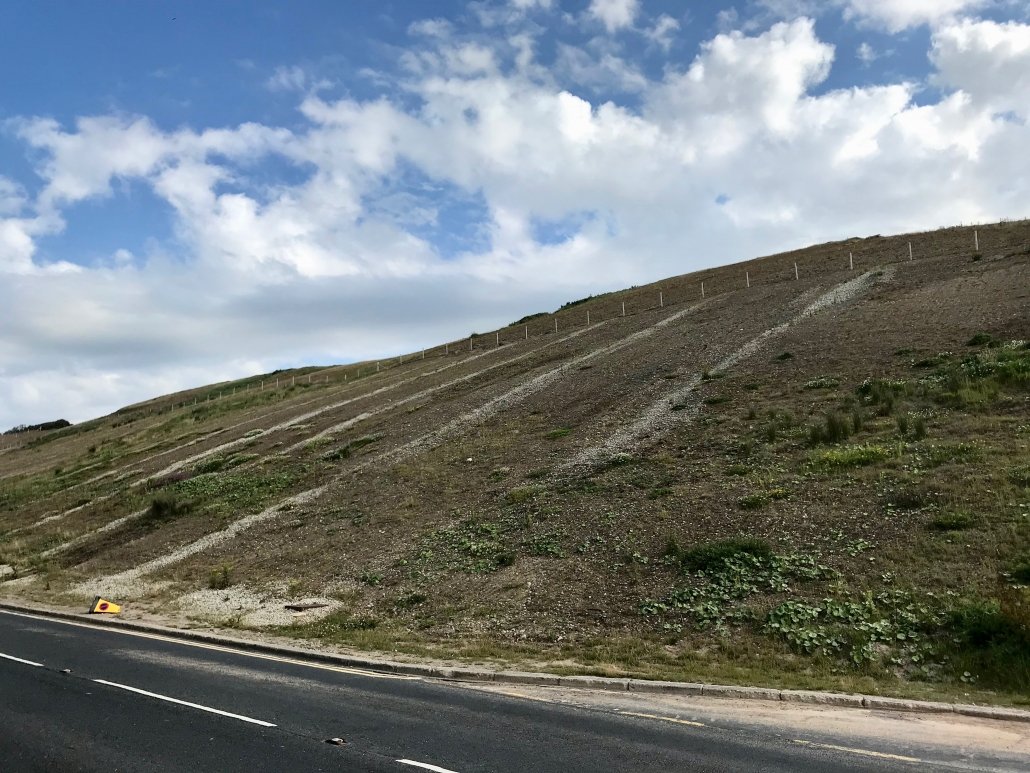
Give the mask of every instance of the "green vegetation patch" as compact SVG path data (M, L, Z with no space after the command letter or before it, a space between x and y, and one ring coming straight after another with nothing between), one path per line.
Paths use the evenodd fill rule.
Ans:
M864 444L833 449L814 454L811 459L813 466L820 469L838 469L876 464L891 458L893 454L890 450L880 445L870 444Z

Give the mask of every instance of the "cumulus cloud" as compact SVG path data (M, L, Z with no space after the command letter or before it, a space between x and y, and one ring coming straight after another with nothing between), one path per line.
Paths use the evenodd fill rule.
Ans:
M632 26L640 9L640 0L591 0L587 11L589 15L603 24L609 33L613 33L621 29Z
M845 0L845 17L855 18L884 28L891 32L897 32L907 28L927 24L935 25L940 22L982 7L989 4L988 0Z
M49 119L19 118L13 129L31 152L40 181L35 192L0 177L0 306L4 311L4 336L0 337L0 424L82 418L167 390L289 364L387 356L495 326L576 297L823 239L1025 214L1030 174L1028 112L1028 24L942 20L933 33L931 59L942 98L916 104L918 84L903 82L843 89L825 88L836 54L809 19L797 19L751 34L729 30L703 43L692 60L650 75L614 48L563 43L549 73L536 63L531 32L520 43L416 30L420 42L391 77L394 96L360 100L302 91L297 121L288 128L249 123L219 128L162 128L142 115L83 117L66 126ZM92 265L48 264L39 259L39 245L66 226L62 216L81 202L115 197L118 179L145 186L171 211L174 238L143 255L121 250ZM252 180L252 171L273 160L292 172L279 181ZM635 96L622 102L610 96L618 79ZM446 208L460 209L461 217L447 221Z
M967 19L940 28L934 33L930 57L937 69L936 82L944 87L961 90L979 103L999 111L1010 111L1026 119L1030 118L1030 25L1011 22L977 21Z

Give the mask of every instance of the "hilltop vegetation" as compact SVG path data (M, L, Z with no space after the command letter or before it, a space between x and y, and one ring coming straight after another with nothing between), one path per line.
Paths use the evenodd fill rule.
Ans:
M823 688L1021 703L1030 686L1030 223L980 227L978 254L969 228L824 245L571 303L554 315L532 315L510 327L394 361L283 373L176 395L46 435L25 435L19 447L0 454L0 561L6 594L74 605L96 593L116 595L129 609L365 649L588 673ZM293 618L285 603L315 597L329 606Z

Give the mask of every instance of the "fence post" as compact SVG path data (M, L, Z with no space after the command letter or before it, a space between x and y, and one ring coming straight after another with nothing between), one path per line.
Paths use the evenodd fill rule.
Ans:
M496 334L496 346L498 347L500 346L499 337L499 330Z
M749 272L745 271L746 281L746 287L748 288L750 287Z
M558 321L557 316L555 316L554 321L555 333L558 333L559 328L558 327Z
M591 325L590 324L590 312L588 309L586 312L586 318L587 326Z
M528 340L529 338L528 329L528 325L526 325L525 328L524 333L525 331L525 340Z
M849 266L850 270L854 270L853 256L853 252L849 252Z
M705 282L701 281L701 296L703 300L705 298L705 294L704 283Z
M625 302L622 302L622 310L621 314L624 318L626 315L626 313Z
M660 290L659 294L660 308L664 308L664 303L663 294Z
M975 250L979 252L978 230L974 230L974 240Z
M794 264L795 279L799 281L799 277L798 266L796 262Z
M472 352L473 350L473 340L474 336L470 334L469 343L469 351Z
M913 260L913 253L912 244L909 240L908 244L908 248L909 256L910 261Z
M377 373L380 372L380 362L378 361L376 361L376 371Z
M446 343L445 346L445 355L449 355L449 343Z

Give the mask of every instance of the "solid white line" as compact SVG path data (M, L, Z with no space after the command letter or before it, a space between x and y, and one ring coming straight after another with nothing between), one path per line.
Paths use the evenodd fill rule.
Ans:
M43 667L43 664L8 655L0 653L0 658L6 659L24 664L37 667Z
M405 759L400 759L396 762L403 764L421 768L439 773L457 773L457 772L434 765L411 760Z
M704 723L693 721L679 719L671 717L652 714L626 711L618 711L619 714L629 716L652 719L675 723L684 725L700 727L706 727Z
M908 756L879 752L856 748L807 741L794 738L793 743L809 747L838 751L878 758L917 763L926 762L918 758Z
M121 684L94 678L94 682L122 689L154 698L212 713L267 727L276 727L275 724L256 719L185 701Z

